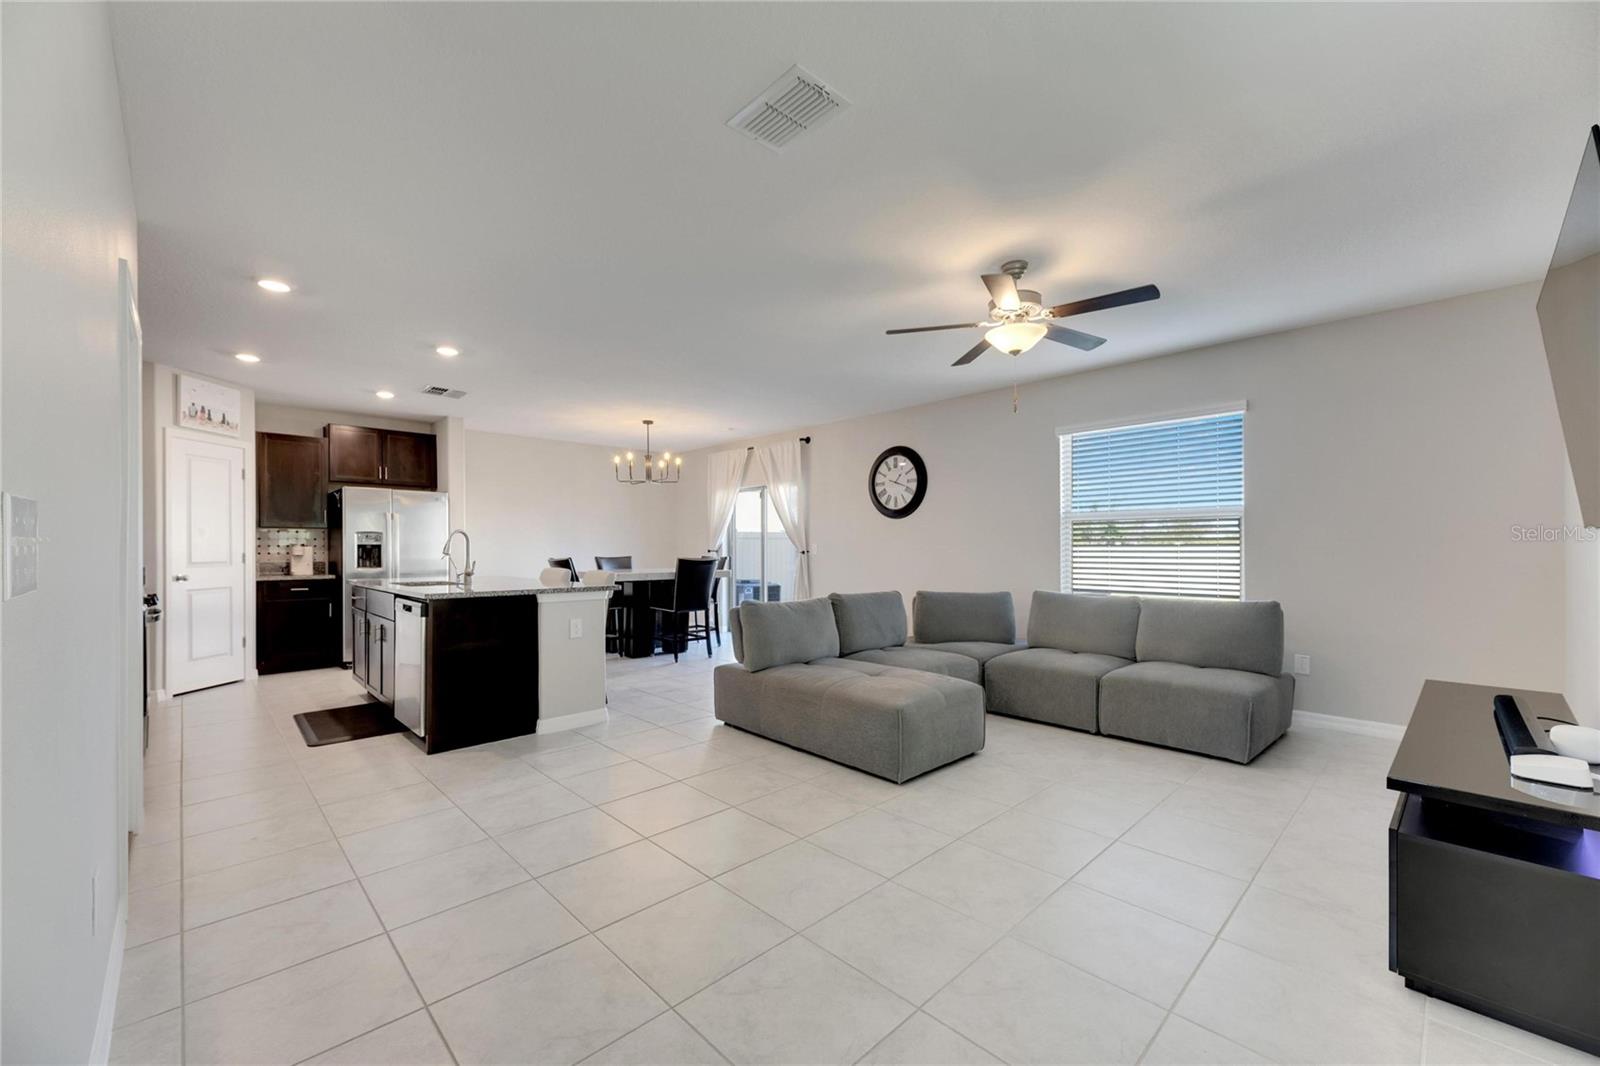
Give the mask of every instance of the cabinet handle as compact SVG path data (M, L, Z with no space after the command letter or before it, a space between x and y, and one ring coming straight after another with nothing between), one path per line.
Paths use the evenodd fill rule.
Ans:
M328 617L331 619L333 611L332 603L328 603Z
M294 592L299 592L310 591L309 587L292 587L289 591Z

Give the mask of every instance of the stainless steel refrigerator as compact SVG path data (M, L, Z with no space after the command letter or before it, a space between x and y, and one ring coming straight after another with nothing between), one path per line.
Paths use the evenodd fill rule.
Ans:
M448 494L435 492L348 487L330 492L330 562L338 568L342 589L342 659L348 664L352 657L351 581L358 579L402 579L446 578L448 564L440 552L449 533Z

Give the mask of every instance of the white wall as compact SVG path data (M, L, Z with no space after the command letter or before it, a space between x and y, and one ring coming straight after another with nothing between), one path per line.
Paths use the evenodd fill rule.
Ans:
M916 589L1010 589L1025 625L1030 592L1059 586L1058 428L1246 400L1246 596L1283 602L1288 651L1313 655L1313 675L1299 680L1299 709L1387 722L1405 722L1422 680L1433 677L1547 689L1562 689L1565 676L1565 569L1562 545L1514 541L1511 526L1560 525L1563 513L1562 444L1534 312L1535 286L1520 286L1025 385L1017 415L1008 390L783 433L811 433L813 583L817 593L899 588L908 598ZM928 462L930 489L921 510L903 521L882 518L867 500L867 467L891 443L914 446ZM703 546L704 455L687 456L675 543L687 552ZM1070 361L1071 354L1044 344L1026 358Z
M179 370L159 363L145 362L143 382L144 484L144 547L147 589L160 595L165 606L170 588L166 555L165 518L166 441L174 435L217 443L237 443L244 451L246 556L244 616L246 677L256 677L256 586L254 542L257 506L255 433L258 427L254 391L240 383ZM238 439L177 427L178 376L184 374L239 389L241 396L241 429ZM166 622L150 627L151 663L149 683L153 692L167 694L165 654Z
M676 556L672 545L677 499L696 490L688 486L625 485L615 482L611 459L618 449L467 430L465 470L469 493L465 518L479 575L536 577L551 557L573 555L581 568L592 567L594 555L633 555L637 564L670 566Z
M1566 667L1564 693L1578 720L1600 727L1600 538L1600 530L1583 528L1579 505L1569 468L1564 461L1560 467L1566 490L1563 535L1566 539L1563 546L1566 574L1566 604L1565 627Z
M448 493L449 518L451 530L465 527L468 493L466 466L466 430L462 417L449 417L438 421L431 427L436 436L437 448L438 484L439 490ZM458 566L465 566L464 546L457 541L452 544L452 552Z
M258 402L256 406L257 431L321 437L325 426L330 423L362 426L399 431L427 433L436 432L434 424L426 421L386 418L325 409L316 409Z
M9 1062L86 1062L92 1055L107 976L121 960L112 956L123 888L118 881L128 839L119 823L117 717L127 693L115 650L136 606L121 586L121 474L123 399L119 359L118 258L136 263L135 212L105 5L7 4L0 7L3 126L0 223L4 236L0 378L3 382L3 488L38 500L42 537L39 590L4 603L0 688L3 730L3 916L0 920L0 979L4 987L0 1057Z

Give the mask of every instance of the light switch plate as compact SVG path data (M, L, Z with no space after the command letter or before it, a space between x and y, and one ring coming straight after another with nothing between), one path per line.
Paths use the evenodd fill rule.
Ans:
M1308 676L1311 674L1311 656L1308 654L1295 654L1293 659L1294 663L1294 673L1299 675Z
M583 627L582 620L577 618L569 619L569 639L576 639L581 638L583 634Z
M38 505L36 500L4 492L0 497L0 527L3 531L3 597L7 600L37 590L38 570Z

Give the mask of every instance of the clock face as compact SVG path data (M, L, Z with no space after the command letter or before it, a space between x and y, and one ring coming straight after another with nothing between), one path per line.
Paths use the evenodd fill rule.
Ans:
M887 450L878 457L869 472L869 491L873 502L880 513L892 518L903 518L915 511L925 496L927 480L926 467L920 456L910 448L896 447Z

